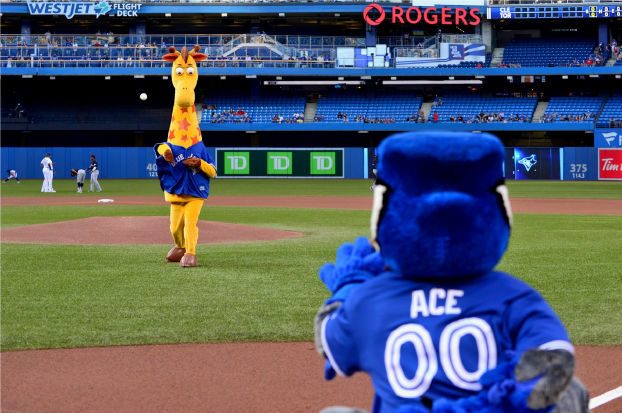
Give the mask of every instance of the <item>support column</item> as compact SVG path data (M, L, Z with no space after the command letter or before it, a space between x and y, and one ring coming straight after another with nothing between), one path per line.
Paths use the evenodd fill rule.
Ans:
M486 46L485 47L486 52L492 52L492 22L489 20L482 20L481 25L480 23L481 28L481 32L477 34L481 34L483 42Z
M376 30L376 26L373 26L366 23L366 47L375 47L377 43L376 34L377 34Z
M609 22L605 20L606 21L599 21L599 42L603 42L603 48L608 44L609 40Z

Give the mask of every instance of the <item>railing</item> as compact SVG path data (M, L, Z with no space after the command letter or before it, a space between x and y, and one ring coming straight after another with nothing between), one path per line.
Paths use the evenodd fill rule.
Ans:
M398 47L416 47L427 48L431 46L436 45L437 41L437 36L412 36L406 37L378 37L378 44L385 44L389 46Z
M185 34L167 35L131 35L125 34L117 35L110 33L83 35L62 34L58 35L45 32L45 34L28 35L14 34L0 36L0 42L4 45L22 45L20 44L46 46L50 43L54 46L71 46L75 44L83 46L99 44L104 45L130 46L151 44L164 49L171 45L180 46L186 45L191 46L197 44L203 47L221 47L235 45L242 43L264 43L260 34L233 34L189 35ZM269 39L286 47L320 48L333 46L356 47L365 47L365 38L340 36L265 36L263 39Z
M3 68L158 68L171 67L171 64L162 60L112 60L90 59L83 60L0 60L0 67ZM336 62L332 60L319 61L299 60L294 61L286 60L206 60L198 63L199 68L309 68L334 68Z
M242 3L330 3L345 3L406 3L411 3L411 1L405 0L128 0L108 0L108 2L113 3L121 2L126 3L161 4L174 3L195 4L199 3L203 4L218 3L227 3L231 4ZM26 3L28 0L0 0L0 3ZM54 0L57 2L73 1L75 0ZM32 2L41 1L47 1L45 0L32 0Z
M554 4L554 5L563 4L598 4L603 3L607 4L616 3L622 3L622 0L557 0L489 0L488 4L492 6L497 5L521 5L526 4L531 5Z
M395 57L419 57L434 58L438 58L440 54L439 55L439 50L435 48L421 49L417 48L415 49L399 48L395 48Z
M441 34L440 37L440 43L455 43L476 44L482 44L483 40L481 35L473 34Z

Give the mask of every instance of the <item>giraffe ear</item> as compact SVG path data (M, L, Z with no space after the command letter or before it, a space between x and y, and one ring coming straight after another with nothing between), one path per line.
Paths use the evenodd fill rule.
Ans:
M192 54L192 56L195 61L198 61L205 60L207 57L208 56L202 53L196 53Z
M178 55L174 53L168 53L170 54L163 55L162 58L167 61L174 62L178 57Z

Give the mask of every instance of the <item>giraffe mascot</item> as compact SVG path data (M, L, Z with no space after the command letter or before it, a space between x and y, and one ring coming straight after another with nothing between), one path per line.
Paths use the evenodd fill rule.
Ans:
M162 59L173 62L172 81L175 88L175 100L167 143L155 144L156 160L160 182L166 201L171 203L170 228L175 244L166 256L166 262L179 262L181 267L196 267L198 264L196 256L196 246L198 239L198 231L197 224L203 203L209 194L210 178L217 176L213 159L208 153L203 143L195 108L195 89L198 77L196 61L205 59L206 55L199 53L199 46L195 46L189 53L185 46L179 53L174 47L169 47L169 54L164 55Z

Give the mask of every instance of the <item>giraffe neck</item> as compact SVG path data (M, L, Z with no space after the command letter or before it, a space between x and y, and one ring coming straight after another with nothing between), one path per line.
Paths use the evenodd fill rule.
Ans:
M177 105L174 105L169 131L168 142L174 145L178 145L187 148L203 140L200 132L195 106L193 105L187 108L182 108Z

